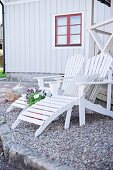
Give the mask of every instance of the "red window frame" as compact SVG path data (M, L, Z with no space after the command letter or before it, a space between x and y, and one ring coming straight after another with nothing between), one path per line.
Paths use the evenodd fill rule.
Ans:
M64 46L81 46L82 44L82 13L78 13L80 14L73 14L63 15L55 16L55 46L57 47L61 46L59 47ZM80 43L78 44L70 44L70 36L72 35L80 35ZM70 24L70 17L73 16L80 16L80 24ZM76 34L71 34L70 31L70 27L73 26L77 26L80 25L80 33ZM58 39L58 36L62 36L65 35L67 36L67 43L65 44L59 44L57 43ZM58 18L62 18L65 17L67 18L67 25L62 25L58 26L57 22ZM58 34L58 27L62 27L63 26L67 26L67 34Z

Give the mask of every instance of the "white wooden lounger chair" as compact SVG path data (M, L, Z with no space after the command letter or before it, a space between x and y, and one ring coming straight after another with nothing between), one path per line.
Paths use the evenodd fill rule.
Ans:
M79 55L75 55L71 57L68 59L65 71L65 76L64 74L65 79L67 77L73 77L80 72L84 62L84 57L82 55L78 54ZM7 110L6 112L10 112L13 108L17 107L23 109L27 108L28 106L26 100L27 99L23 96L25 96L24 93L22 97L21 97L10 105L10 106ZM57 76L52 76L38 77L34 78L37 79L39 83L39 86L41 86L40 89L45 89L44 84L44 78L50 78L61 79L62 77L61 75L55 75ZM57 83L56 86L57 84L56 93L55 91L55 87L54 90L52 88L51 92L53 95L53 93L57 94L57 91L59 87L60 83ZM55 83L53 85L55 86Z
M66 87L66 82L63 88L64 92L64 95L54 95L50 98L46 98L39 102L33 105L20 113L16 120L12 125L12 129L16 128L17 125L22 121L33 123L40 126L39 127L38 129L35 133L35 137L40 135L47 126L54 120L64 112L66 111L67 113L65 123L65 129L69 127L72 108L75 105L79 105L79 119L80 125L85 125L85 108L87 108L100 113L108 115L113 116L113 112L109 110L109 111L101 106L93 103L95 99L98 92L97 87L98 86L92 86L91 84L99 84L105 83L104 79L107 74L108 71L113 62L113 60L111 56L106 54L101 54L99 55L91 58L87 60L86 64L85 75L81 76L81 78L78 76L71 80L72 81L67 81L67 85ZM71 96L66 96L66 95L70 95ZM84 85L86 85L85 89ZM100 80L102 81L97 81ZM78 92L79 89L79 94Z

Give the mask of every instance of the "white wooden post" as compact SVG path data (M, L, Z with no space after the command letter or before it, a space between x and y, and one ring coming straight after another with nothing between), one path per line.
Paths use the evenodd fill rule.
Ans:
M79 122L80 126L85 125L85 105L84 92L84 85L80 85L82 86L79 86Z
M111 14L111 18L113 18L113 0L111 0L111 8L110 12Z
M39 87L44 88L44 79L38 79L37 78Z
M112 85L110 84L108 84L107 95L107 109L110 110L111 106L111 91ZM112 71L113 70L109 69L108 74L108 81L112 81Z
M112 85L110 84L108 84L107 95L107 109L110 110L111 106L111 99ZM112 81L112 71L113 70L109 69L108 76L108 81ZM110 9L111 14L111 18L113 18L113 0L111 0L111 11ZM111 32L113 32L113 23L111 23Z
M87 44L85 53L86 59L91 57L94 56L94 41L92 37L89 32L90 27L93 25L94 11L94 0L89 0L91 1L87 1L87 21L86 19L87 23L87 29L86 27L87 31L87 39L86 37L87 41L86 39L87 43L85 44Z

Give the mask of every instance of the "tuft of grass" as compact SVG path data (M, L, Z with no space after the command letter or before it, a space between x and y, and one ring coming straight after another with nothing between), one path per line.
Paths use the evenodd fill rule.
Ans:
M6 77L6 73L3 74L3 68L0 68L0 78L5 78Z

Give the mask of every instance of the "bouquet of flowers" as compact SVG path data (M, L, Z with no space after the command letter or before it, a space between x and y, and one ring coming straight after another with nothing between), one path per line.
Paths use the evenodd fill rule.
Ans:
M41 90L33 88L34 89L31 88L29 89L27 89L26 96L28 106L30 106L43 99L46 97L46 93L45 90Z

